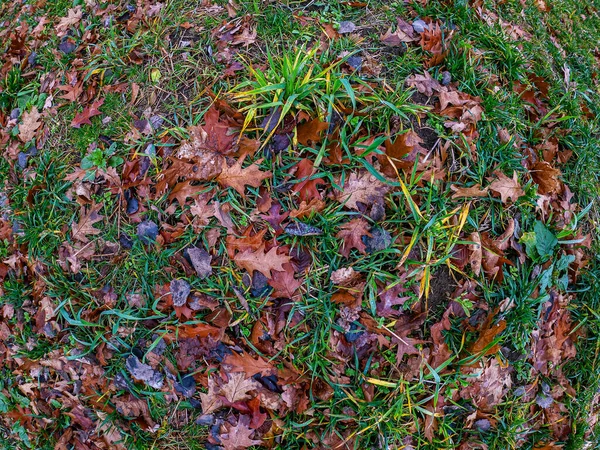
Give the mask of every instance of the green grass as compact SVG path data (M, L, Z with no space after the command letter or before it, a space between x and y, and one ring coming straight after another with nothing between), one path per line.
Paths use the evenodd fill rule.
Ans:
M208 89L246 113L245 132L266 147L273 134L256 128L275 107L283 108L278 126L302 110L327 122L336 111L352 110L341 127L343 164L326 165L327 146L288 148L261 161L260 169L274 172L267 184L272 197L286 212L297 208L297 199L289 189L290 170L305 157L315 162L315 175L331 186L324 198L328 206L302 221L322 229L322 236L281 236L255 212L260 189L248 188L245 197L212 181L206 183L221 205L231 205L231 219L237 229L259 223L279 245L304 251L310 263L303 280L304 293L292 303L282 334L284 343L269 357L282 369L284 360L305 377L311 411L280 416L273 448L306 449L335 435L352 438L353 448L457 448L464 442L485 444L489 449L530 448L556 440L535 399L518 397L515 387L541 383L559 387L564 379L537 373L527 355L546 311L549 290L573 297L568 308L578 331L577 354L561 368L575 392L562 397L574 429L560 445L573 450L596 444L600 431L586 426L600 381L597 339L600 333L599 271L597 231L600 164L596 49L600 27L595 5L569 0L554 1L549 12L540 12L531 1L481 2L505 21L527 30L533 38L514 41L503 26L485 24L468 1L416 3L369 1L367 7L354 7L342 1L278 2L239 1L235 20L224 7L210 11L197 3L170 0L145 28L127 31L122 23L105 28L102 17L90 15L71 37L84 47L81 54L55 55L59 40L52 31L37 51L40 69L32 75L19 68L0 73L0 113L7 116L14 107L41 109L49 94L40 92L42 72L57 72L57 85L67 84L70 70L85 81L93 98L103 98L102 115L76 130L69 123L88 104L80 101L63 105L45 119L48 131L46 144L24 170L7 157L0 160L0 189L11 201L0 214L20 226L13 242L0 242L0 262L20 251L31 266L22 272L11 271L0 287L0 307L13 307L17 313L0 321L12 330L9 345L15 356L34 364L60 354L75 364L89 357L89 366L104 371L81 397L95 420L102 417L122 431L126 449L202 449L211 430L193 423L202 412L196 405L200 384L192 402L133 382L127 387L132 396L145 400L159 431L153 432L111 410L115 399L130 395L122 386L108 385L127 373L125 361L132 353L149 362L151 350L165 334L185 325L209 322L213 319L205 309L189 320L164 307L156 288L186 274L178 259L189 245L207 245L215 229L221 233L213 252L213 275L204 280L186 276L194 291L216 298L230 315L229 341L261 355L251 340L253 325L266 311L275 315L274 299L254 295L244 287L241 270L227 256L224 229L214 217L201 229L187 228L173 243L145 246L136 236L137 223L126 215L121 194L108 188L100 175L90 185L92 201L102 204L96 251L76 275L63 269L65 242L73 245L70 230L82 203L65 177L78 167L94 144L107 156L106 138L116 143L117 173L153 144L160 155L153 157L146 176L153 183L159 179L169 149L188 136L188 126L201 124L210 104ZM504 268L502 283L458 269L451 254L470 244L469 233L486 231L495 238L503 233L510 219L517 219L520 234L533 231L540 216L536 209L537 189L523 164L525 149L543 143L546 130L575 155L559 169L581 208L591 205L575 226L594 236L590 261L574 285L560 282L567 270L549 267L533 257ZM452 317L444 338L453 356L445 370L422 366L413 380L406 377L409 359L398 362L394 345L367 352L335 353L349 323L363 331L358 319L345 321L343 306L331 301L338 288L330 280L333 271L350 266L364 277L363 310L380 329L393 330L397 321L377 315L378 290L397 281L399 260L408 274L406 311L426 300L430 285L450 265L458 277L474 281L478 299L461 299L471 318ZM401 131L422 124L448 143L446 161L455 161L446 180L423 179L416 170L404 172L387 198L386 219L379 223L330 199L353 172L378 169L368 152L379 153L369 139L383 140L397 120ZM416 44L400 50L383 47L379 38L397 19L436 18L455 28L444 64L429 71L439 81L447 70L459 91L480 97L484 113L477 127L479 136L470 150L433 108L420 106L404 83L409 75L423 72L427 54ZM35 405L17 386L27 383L47 386L39 377L12 362L0 368L0 448L53 448L65 429L78 426L61 396ZM458 394L474 380L469 371L473 360L492 360L495 355L472 357L468 350L479 338L478 322L509 298L515 306L498 314L507 326L494 342L504 349L494 357L511 367L513 388L484 416L494 423L488 431L467 425L477 405ZM391 245L370 255L353 251L348 259L340 256L341 240L335 236L345 222L361 216L392 233ZM518 174L526 194L509 207L493 196L471 201L451 199L450 184L486 185L494 170ZM244 67L229 78L221 76L229 63L219 55L219 28L246 16L257 32L256 41L232 58ZM170 210L167 192L139 200L148 209L139 217L174 226L189 217L190 204ZM535 88L532 74L548 82L547 117L531 118L527 102L512 89L515 81ZM0 19L14 21L18 14L33 28L41 15L60 19L78 2L49 2L37 12L0 7ZM42 298L48 298L54 309L58 336L47 336L37 329L35 316ZM343 69L349 55L371 55L382 68L378 78ZM361 27L357 35L330 41L322 37L322 25L350 20ZM411 337L422 339L428 349L432 326L440 320L448 300L430 311ZM155 116L164 118L164 127L153 134L132 137L133 120ZM104 243L117 243L122 232L132 237L132 248L115 256L102 254ZM180 346L177 340L167 344L160 361L177 369ZM441 398L432 442L426 438L424 424ZM563 242L576 238L576 234L547 225ZM568 244L556 245L551 256L556 266ZM47 419L43 428L35 432L27 416ZM127 82L122 92L104 92L105 87ZM499 129L507 129L514 140L502 144ZM248 310L233 291L241 286ZM85 32L98 34L94 42L84 43ZM141 294L142 306L131 303L131 294ZM140 87L137 99L132 99L131 82ZM94 393L107 411L91 403ZM569 69L569 87L565 83L565 67ZM142 54L143 64L130 62ZM39 274L29 273L37 262Z

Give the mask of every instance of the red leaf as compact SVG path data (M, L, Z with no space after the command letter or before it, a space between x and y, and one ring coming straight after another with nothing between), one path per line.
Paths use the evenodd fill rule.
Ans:
M101 99L92 103L92 105L86 108L80 113L75 116L71 124L71 126L75 128L79 128L85 124L91 125L90 117L99 115L103 113L97 108L103 105L105 99Z

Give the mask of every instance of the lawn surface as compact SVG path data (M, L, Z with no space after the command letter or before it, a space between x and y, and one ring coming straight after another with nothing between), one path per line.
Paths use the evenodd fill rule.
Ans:
M4 0L0 10L0 449L78 449L584 449L598 448L600 295L598 240L600 57L600 4L593 0L322 1L210 0L193 1Z

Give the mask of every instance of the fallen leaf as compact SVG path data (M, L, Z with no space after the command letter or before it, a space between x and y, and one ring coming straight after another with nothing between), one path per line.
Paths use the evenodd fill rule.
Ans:
M72 230L72 239L85 243L89 242L88 235L97 235L102 233L102 230L93 227L94 224L100 222L103 218L103 216L99 215L98 212L104 204L100 203L90 207L89 212L80 214L80 219L78 223L73 223L71 228Z
M481 185L477 184L469 187L459 187L455 185L451 185L450 187L453 192L452 199L465 198L484 197L488 196L489 188L481 188Z
M250 186L258 188L263 180L271 177L272 173L270 171L264 172L261 171L258 166L263 159L259 160L246 168L242 168L242 164L246 156L242 156L233 166L229 167L225 160L223 160L221 173L217 176L217 180L222 186L234 188L240 195L245 196L245 186Z
M127 358L126 363L126 368L134 379L141 381L148 385L148 386L159 390L163 385L163 375L159 372L155 370L150 366L141 362L136 356L132 355Z
M298 125L297 130L297 138L299 143L304 146L312 146L317 144L322 141L322 136L323 131L327 130L329 126L328 122L324 122L317 118L310 121Z
M35 137L36 131L42 124L40 121L41 115L38 111L37 107L33 106L30 112L24 112L22 122L19 126L19 137L21 141L25 143L30 141Z
M228 382L221 386L220 393L225 397L228 402L233 403L240 401L246 400L250 398L249 392L254 391L259 389L261 385L249 376L239 372L228 373Z
M343 239L343 243L340 252L345 258L348 258L352 249L356 249L361 253L366 254L366 246L362 239L363 236L371 236L368 222L362 218L356 218L345 224L340 227L340 231L336 235L337 238Z
M90 118L102 114L102 113L98 108L103 105L104 101L104 97L94 102L89 106L85 108L82 112L76 115L70 125L75 128L79 128L85 124L91 125Z
M249 429L247 425L242 423L240 418L235 426L225 426L225 433L220 436L221 444L225 450L241 450L256 445L260 445L263 441L252 439L251 438L255 430Z
M436 93L444 91L445 89L438 81L431 77L428 71L424 71L423 75L419 74L411 75L406 81L406 86L416 88L419 92L430 97Z
M359 210L359 202L367 206L376 203L382 203L384 195L390 191L391 187L381 182L377 178L366 171L357 173L351 173L343 187L343 191L337 194L337 200L342 203L347 207L352 209Z
M496 179L489 184L489 189L496 193L500 194L502 203L508 203L509 200L515 201L525 194L518 181L516 170L513 173L513 177L509 178L500 171L495 172Z
M558 193L561 189L562 184L558 178L561 172L557 169L552 167L547 161L538 161L531 168L530 172L534 181L539 187L538 192L543 195L554 194Z
M286 255L281 255L277 253L278 247L273 247L267 253L265 251L264 243L259 249L255 250L248 249L239 253L233 258L237 265L246 270L251 274L256 270L264 275L268 278L272 278L271 271L283 271L283 264L290 262L290 257Z
M226 364L230 367L228 371L234 373L241 372L245 373L246 377L251 377L257 374L261 374L263 376L268 376L275 373L275 367L270 363L259 356L256 360L248 353L243 353L239 354L235 352L226 356L223 361Z

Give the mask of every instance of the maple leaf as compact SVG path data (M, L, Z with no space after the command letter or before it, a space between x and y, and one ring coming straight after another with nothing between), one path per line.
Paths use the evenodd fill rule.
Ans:
M336 238L340 238L344 241L340 252L344 257L348 258L350 254L351 249L355 248L360 252L364 254L366 253L366 246L362 240L363 235L371 237L371 233L369 231L369 226L366 220L362 218L356 218L345 224L340 227L342 229L336 234Z
M495 174L497 178L489 185L489 189L496 193L500 194L502 203L507 203L510 198L513 202L525 194L518 181L516 171L513 172L513 177L509 178L500 171L496 171Z
M94 102L90 106L86 108L80 113L76 115L70 125L75 128L79 128L85 124L91 125L90 118L99 115L103 113L97 108L103 105L104 101L104 97Z
M225 426L225 433L220 436L221 444L225 450L241 450L256 445L260 445L263 441L251 439L254 431L247 426L249 425L244 422L241 416L240 418L235 426L229 425L229 429Z
M278 247L273 247L266 253L264 243L260 248L255 251L248 249L239 253L233 258L237 265L246 270L251 274L256 270L264 275L268 278L271 278L271 271L283 271L283 264L290 262L290 257L286 255L281 255L277 254Z
M222 186L234 188L240 195L245 196L245 186L259 187L262 181L267 178L270 178L272 174L270 171L264 172L261 171L258 166L262 161L261 159L246 168L242 168L242 164L245 158L244 154L233 166L229 167L225 160L222 161L222 172L218 175L217 180Z
M247 378L244 373L237 372L228 374L229 380L228 382L221 386L220 392L228 402L233 403L240 401L246 400L250 398L249 392L259 389L261 385L252 378Z
M329 128L329 123L320 120L317 118L310 121L303 123L297 127L297 139L300 144L304 146L310 146L318 143L322 140L321 133Z
M222 362L230 367L230 372L234 373L238 372L242 372L246 374L246 377L251 377L259 373L263 376L273 375L275 372L275 367L270 363L259 356L258 359L254 359L250 354L244 352L240 354L234 352L234 353L227 355Z
M22 122L19 126L19 137L21 141L25 143L29 141L35 137L36 131L42 124L39 120L41 116L36 107L34 105L30 112L24 112Z
M98 212L104 204L100 203L91 207L87 214L82 214L78 223L72 223L72 239L85 243L89 242L88 235L98 235L103 231L93 227L94 224L102 220L103 216L99 215Z
M349 176L343 188L342 192L337 194L337 200L344 204L349 208L359 210L358 203L369 205L375 203L381 203L384 196L391 188L366 171L361 171L359 174L353 173Z

